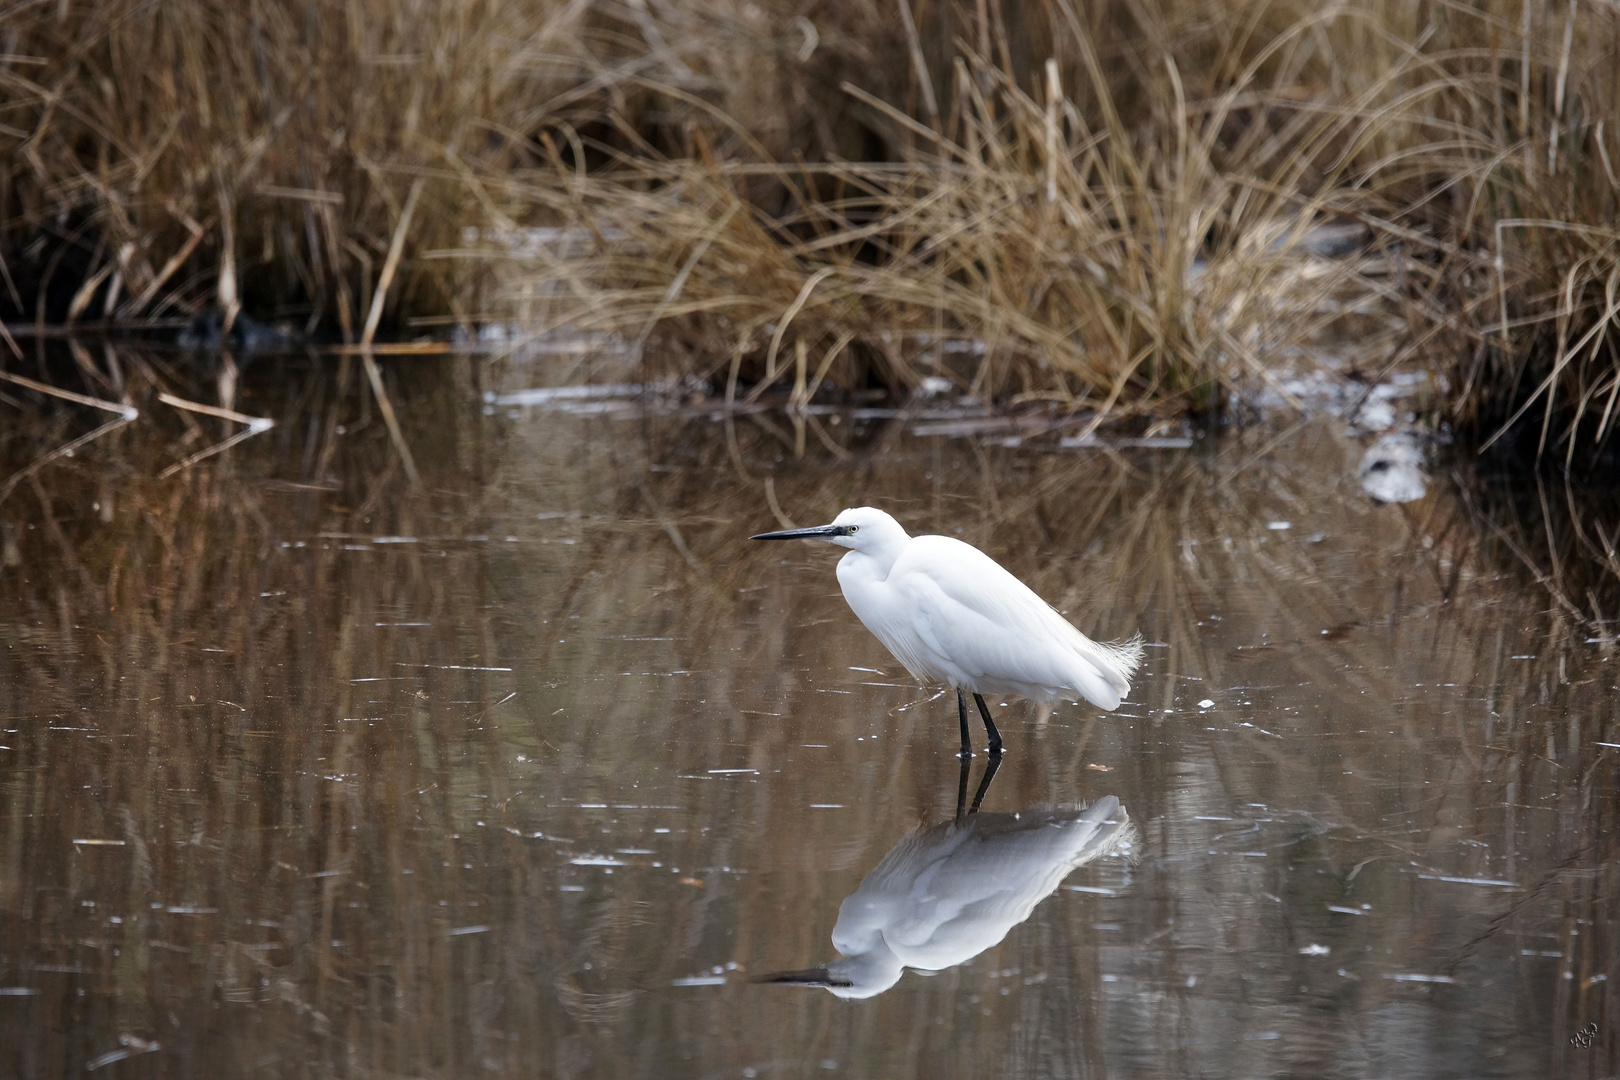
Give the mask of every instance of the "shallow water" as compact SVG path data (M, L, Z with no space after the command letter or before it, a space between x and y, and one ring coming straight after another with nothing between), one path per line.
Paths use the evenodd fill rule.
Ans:
M525 375L463 359L411 359L396 400L423 484L412 489L366 400L324 372L289 392L243 380L238 408L279 419L277 429L161 481L161 470L230 430L216 422L192 436L160 410L17 487L0 507L7 554L0 572L0 1075L300 1076L1497 1077L1613 1075L1617 1068L1620 862L1615 662L1511 558L1513 532L1469 509L1480 493L1437 482L1418 503L1375 506L1354 480L1365 445L1328 420L1144 449L917 433L919 419L821 415L800 461L790 420L767 413L717 423L692 410L485 408L482 391L524 385ZM748 534L780 526L770 504L801 526L863 501L982 546L1095 636L1147 635L1146 668L1120 711L993 702L1009 751L981 798L985 836L1113 797L1133 826L1084 860L993 851L1003 862L955 863L950 890L1032 874L1023 922L955 924L982 949L859 1000L756 978L833 963L841 902L951 831L987 764L958 769L954 701L917 688L843 605L828 546L748 544ZM954 910L958 894L915 884L910 895ZM95 424L67 410L58 437ZM4 473L28 459L13 439Z

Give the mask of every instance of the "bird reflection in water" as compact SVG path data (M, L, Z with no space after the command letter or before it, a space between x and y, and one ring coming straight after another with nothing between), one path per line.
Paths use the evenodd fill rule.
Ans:
M896 845L841 904L831 941L842 956L820 968L763 975L756 982L822 987L844 999L870 998L891 988L907 968L935 972L964 963L998 943L1076 868L1126 846L1132 833L1128 815L1115 796L1104 796L1087 807L1035 805L1017 813L978 813L978 809L1000 762L993 757L969 807L964 810L969 774L965 759L961 770L957 814L952 820L914 831Z

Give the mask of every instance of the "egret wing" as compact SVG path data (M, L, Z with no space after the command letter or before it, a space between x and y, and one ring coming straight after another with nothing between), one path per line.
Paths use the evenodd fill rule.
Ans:
M915 634L932 655L936 669L957 685L982 686L991 679L1012 684L1055 686L1068 681L1058 665L1053 664L1050 644L1032 637L953 596L934 577L914 575L902 580L896 591L906 600Z
M1013 575L975 547L945 536L917 536L891 570L888 581L911 602L919 635L969 674L978 677L989 675L1037 686L1088 690L1098 683L1098 693L1086 695L1101 704L1129 693L1129 677L1141 659L1139 641L1105 645L1091 640ZM1082 661L1083 670L1076 682L1076 658Z

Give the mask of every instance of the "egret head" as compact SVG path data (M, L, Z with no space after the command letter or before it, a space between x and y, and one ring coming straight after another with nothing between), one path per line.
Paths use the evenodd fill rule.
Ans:
M870 553L902 543L910 537L894 518L884 511L871 507L857 507L844 510L828 525L758 534L751 538L758 540L818 539L859 551Z

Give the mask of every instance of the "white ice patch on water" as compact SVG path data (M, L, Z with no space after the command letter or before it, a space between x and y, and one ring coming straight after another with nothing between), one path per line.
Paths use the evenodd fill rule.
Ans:
M1424 498L1428 480L1423 436L1411 431L1386 433L1367 450L1357 468L1358 482L1367 494L1381 503L1404 503Z

